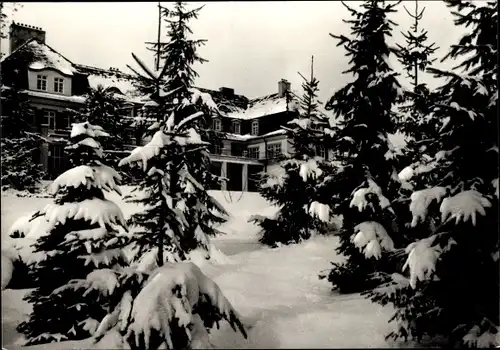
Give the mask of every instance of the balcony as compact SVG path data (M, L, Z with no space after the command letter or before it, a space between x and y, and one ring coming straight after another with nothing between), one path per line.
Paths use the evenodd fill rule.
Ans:
M235 162L241 162L251 164L256 164L261 165L260 160L264 159L264 154L250 154L245 150L230 149L224 148L220 149L213 146L209 148L210 157L214 159L222 159L231 160Z

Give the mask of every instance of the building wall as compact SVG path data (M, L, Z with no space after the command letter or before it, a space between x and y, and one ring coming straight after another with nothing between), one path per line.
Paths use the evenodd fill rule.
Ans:
M66 76L62 74L55 70L49 69L45 69L41 70L28 70L28 87L30 90L39 91L55 94L62 95L70 96L72 93L72 81L71 77ZM37 90L37 75L43 75L47 76L47 90ZM64 79L63 86L63 93L56 93L54 90L54 78L60 78Z
M277 143L281 144L282 153L288 152L288 143L287 139L282 135L277 136L268 138L267 137L265 141L262 139L252 140L248 142L248 147L254 147L258 146L259 148L259 159L265 159L266 155L266 145Z

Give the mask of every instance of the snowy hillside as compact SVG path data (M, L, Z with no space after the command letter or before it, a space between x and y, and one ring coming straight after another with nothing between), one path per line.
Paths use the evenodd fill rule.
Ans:
M258 244L258 228L247 221L250 215L271 215L275 210L259 194L234 192L229 196L228 192L212 191L212 195L227 208L232 217L221 229L227 234L214 239L215 246L228 257L224 262L195 261L206 275L214 279L230 302L241 315L248 330L248 340L235 332L227 325L211 332L210 341L215 348L280 348L303 347L328 348L337 347L389 347L383 337L390 329L388 322L391 312L357 295L336 296L331 293L328 282L318 279L317 272L329 268L331 260L338 261L340 257L335 257L334 249L337 243L337 237L317 237L303 244L272 249ZM22 295L27 291L5 290L2 295L3 346L8 348L20 338L14 328L31 307L22 301ZM2 242L6 239L5 234L10 226L19 216L35 210L50 202L48 198L24 198L4 193L2 197ZM91 348L90 341L56 343L29 347L33 349L76 349ZM132 205L126 204L115 194L106 194L117 203L127 217L137 209ZM122 191L126 194L132 189L124 187Z

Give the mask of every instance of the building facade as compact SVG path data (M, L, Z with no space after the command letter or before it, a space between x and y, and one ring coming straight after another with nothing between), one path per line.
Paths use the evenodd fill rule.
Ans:
M70 110L77 110L85 104L85 95L90 89L101 85L112 90L122 102L123 117L132 119L140 117L142 107L148 99L138 94L133 85L134 77L113 68L103 69L74 63L52 48L46 42L46 32L39 28L14 22L10 28L11 53L1 61L2 89L7 89L15 82L28 97L34 111L33 130L39 133L45 141L40 152L39 159L49 179L53 179L68 168L64 152L64 141L68 139L72 123ZM282 79L278 83L275 93L255 99L249 99L244 96L235 94L234 90L226 87L221 88L217 91L202 88L198 88L201 92L210 94L219 111L212 121L213 130L223 135L220 142L213 142L209 149L211 162L212 172L228 179L222 188L233 191L256 191L258 174L263 171L270 172L277 167L277 160L283 154L293 152L284 131L281 127L297 115L297 101L286 93L291 88L289 83ZM127 147L131 148L144 142L137 135L137 130L127 130Z

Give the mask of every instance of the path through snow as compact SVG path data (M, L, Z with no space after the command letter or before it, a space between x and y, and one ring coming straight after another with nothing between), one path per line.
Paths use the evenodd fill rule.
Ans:
M216 348L331 348L354 347L390 347L384 340L384 335L390 331L390 326L387 322L391 315L391 310L371 303L358 295L332 295L328 281L318 279L319 272L330 267L330 261L339 259L334 252L337 241L336 237L316 237L302 244L271 249L258 244L258 228L246 221L251 214L272 215L276 209L271 207L257 194L245 194L240 202L228 203L220 192L211 192L231 213L231 219L221 229L228 234L214 239L215 246L229 257L230 262L226 264L216 264L204 261L199 264L204 273L213 278L248 326L248 340L225 324L211 332L211 341ZM23 291L2 291L3 346L7 348L18 338L14 327L29 310L29 306L21 301ZM51 201L46 199L31 199L2 196L2 233L7 232L4 223L10 224L19 216ZM31 349L82 349L90 347L89 340L78 342L66 342L27 347ZM127 217L133 209L116 197L110 199L117 201Z

